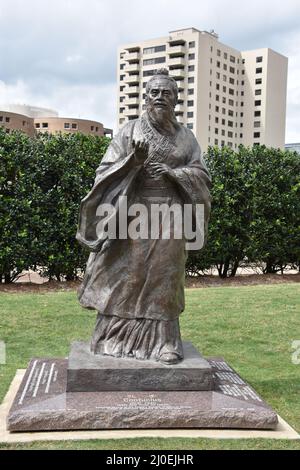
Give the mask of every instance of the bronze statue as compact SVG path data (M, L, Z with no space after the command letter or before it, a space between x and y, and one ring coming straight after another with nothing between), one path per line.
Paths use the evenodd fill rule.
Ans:
M79 292L80 304L84 307L98 310L98 315L91 343L91 351L100 354L141 359L154 359L167 364L174 364L183 358L182 346L179 325L179 315L184 311L184 291L185 265L187 254L185 239L142 238L118 237L114 240L103 239L97 232L98 208L101 204L112 204L115 209L115 218L120 210L120 197L127 197L128 206L138 202L150 210L152 203L180 204L204 205L204 220L206 229L210 211L209 176L198 144L192 132L177 122L174 109L177 102L178 90L176 82L164 68L158 71L148 82L146 88L146 112L138 119L130 121L121 129L110 145L96 173L95 183L91 191L82 201L77 239L92 251L88 260L85 276Z

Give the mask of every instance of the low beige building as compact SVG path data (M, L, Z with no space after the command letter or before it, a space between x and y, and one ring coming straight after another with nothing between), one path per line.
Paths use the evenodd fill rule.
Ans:
M5 127L7 134L13 130L20 130L32 137L35 135L34 120L26 115L4 111L0 111L0 127Z
M58 113L56 111L24 105L13 105L0 105L0 126L5 127L6 131L9 132L13 130L20 130L32 136L39 132L43 132L56 133L60 132L65 133L74 133L79 132L88 135L108 136L112 138L114 132L110 129L104 128L103 124L97 121L83 119L59 117Z

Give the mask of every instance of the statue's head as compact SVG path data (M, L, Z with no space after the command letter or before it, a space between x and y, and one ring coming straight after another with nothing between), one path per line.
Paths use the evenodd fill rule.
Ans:
M158 69L148 82L146 86L146 104L148 112L149 112L158 118L164 115L174 115L174 109L177 103L178 93L178 89L176 81L171 77L170 77L167 69Z

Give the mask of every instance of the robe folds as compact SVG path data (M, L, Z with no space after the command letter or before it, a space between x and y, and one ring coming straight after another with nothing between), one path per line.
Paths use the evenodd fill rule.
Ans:
M100 204L108 203L113 205L118 216L120 196L127 196L128 207L134 203L142 203L151 212L151 204L192 204L193 208L198 204L204 204L204 223L206 232L210 211L210 178L199 146L192 132L178 123L175 136L170 137L162 134L153 127L146 112L142 117L126 124L112 141L97 171L94 187L81 202L77 240L91 251L82 285L79 290L79 302L84 307L99 311L95 332L92 341L92 350L107 354L121 355L136 355L132 351L138 349L138 343L142 341L146 358L151 356L151 349L164 350L164 344L180 342L178 318L184 309L184 290L185 264L187 255L185 239L150 239L120 239L105 241L97 235L97 225L99 218L96 213ZM149 143L149 155L143 164L137 166L134 153L133 140L137 141L143 139ZM152 162L166 163L173 171L171 176L164 175L156 179L152 178L146 167ZM158 326L159 321L170 322L170 329L176 333L170 340L168 331L163 339L164 327ZM106 344L102 342L105 336L111 338ZM160 341L155 340L159 331ZM132 346L128 347L130 337ZM149 214L149 228L151 223ZM108 332L115 331L115 335Z

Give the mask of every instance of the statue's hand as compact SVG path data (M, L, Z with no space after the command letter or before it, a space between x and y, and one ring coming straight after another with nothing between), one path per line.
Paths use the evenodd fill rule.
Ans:
M162 163L151 163L147 168L149 173L150 173L153 178L157 178L162 175L172 176L174 175L174 171L166 164Z
M132 143L134 151L135 157L135 164L137 165L141 165L144 163L148 156L149 149L149 145L146 141L142 140L136 140L138 141L133 140Z

